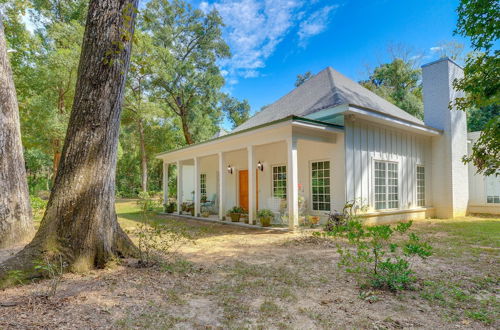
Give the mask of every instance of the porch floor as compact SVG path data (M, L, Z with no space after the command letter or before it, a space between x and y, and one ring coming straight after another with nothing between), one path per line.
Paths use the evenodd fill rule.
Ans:
M241 222L223 221L218 218L214 216L208 217L199 217L188 215L182 214L182 215L174 213L168 213L160 212L159 215L171 217L177 219L189 219L201 221L226 225L230 225L240 227L255 229L280 231L284 232L289 231L289 227L263 227L259 225L248 224Z

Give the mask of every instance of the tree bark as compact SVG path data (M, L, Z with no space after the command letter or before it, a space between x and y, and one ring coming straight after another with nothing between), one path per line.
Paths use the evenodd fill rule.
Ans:
M30 206L26 172L21 139L19 113L16 93L8 57L4 29L0 19L0 249L29 239L33 232L32 214Z
M146 150L145 145L145 141L144 128L143 124L142 119L138 119L139 136L140 140L141 158L141 185L143 193L148 191L148 164Z
M126 76L130 62L131 40L133 33L138 0L90 0L78 72L74 101L58 170L46 211L36 236L23 250L0 266L0 284L6 285L7 271L15 269L25 270L27 277L41 276L32 267L34 260L62 257L67 264L70 271L83 272L93 268L103 268L110 261L119 256L129 256L136 255L136 248L118 224L115 209L115 178L120 117Z
M182 115L184 116L181 116L181 120L183 131L184 136L187 144L190 145L194 143L194 141L192 137L190 130L189 132L189 127L186 116Z

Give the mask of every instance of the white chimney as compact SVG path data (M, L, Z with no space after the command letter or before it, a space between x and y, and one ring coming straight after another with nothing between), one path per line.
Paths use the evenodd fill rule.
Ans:
M432 139L432 202L435 208L435 215L439 218L452 218L466 215L469 196L468 185L468 168L462 161L462 157L467 154L467 125L465 112L453 108L453 102L457 97L461 97L463 93L453 88L453 81L458 78L462 78L464 74L462 68L450 59L445 58L422 66L423 82L424 116L424 121L426 125L442 130L443 134ZM448 107L452 104L452 110Z

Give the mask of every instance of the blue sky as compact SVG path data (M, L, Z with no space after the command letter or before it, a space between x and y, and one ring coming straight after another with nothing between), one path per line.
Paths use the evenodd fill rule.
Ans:
M227 25L224 32L233 53L234 57L223 65L226 76L226 90L236 97L249 100L253 112L257 111L263 106L271 103L291 90L297 74L309 71L316 73L329 65L356 81L367 77L367 67L373 67L388 60L390 56L387 50L389 45L400 45L413 50L409 56L420 56L420 65L439 58L436 48L443 42L454 40L465 44L465 51L469 50L467 40L452 34L456 23L456 10L459 0L345 0L341 1L329 0L201 0L192 0L192 4L204 10L208 10L214 7L218 9Z

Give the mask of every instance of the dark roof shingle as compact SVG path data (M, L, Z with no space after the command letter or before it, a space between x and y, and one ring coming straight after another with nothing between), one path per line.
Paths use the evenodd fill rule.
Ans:
M321 110L345 104L350 104L370 109L417 124L423 124L423 121L415 117L357 83L338 72L330 67L323 70L275 102L256 114L244 123L234 129L233 132L244 130L292 115L301 116L306 116Z

